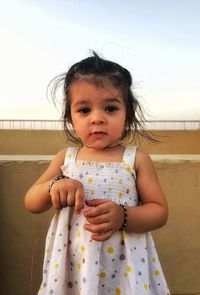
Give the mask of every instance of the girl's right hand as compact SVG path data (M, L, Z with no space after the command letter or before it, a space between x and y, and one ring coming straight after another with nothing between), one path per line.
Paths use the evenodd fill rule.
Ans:
M84 206L84 190L83 186L81 182L77 180L66 178L57 180L53 185L49 194L48 186L51 180L62 173L61 167L63 166L66 154L66 150L62 150L54 157L46 171L43 174L30 188L27 192L25 196L25 205L28 210L33 213L41 213L46 211L52 207L59 209L69 206L70 207L75 206L75 212L79 213Z
M78 215L80 213L84 206L84 190L83 186L81 182L73 179L68 178L64 178L59 180L54 183L51 189L50 194L52 202L53 207L57 209L61 209L67 207L75 207L75 211Z

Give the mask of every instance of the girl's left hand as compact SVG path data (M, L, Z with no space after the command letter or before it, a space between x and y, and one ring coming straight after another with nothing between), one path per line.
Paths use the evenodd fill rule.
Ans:
M95 200L91 200L86 202L87 206L94 207L85 211L84 215L89 224L85 224L84 228L92 233L92 239L98 241L103 241L107 240L117 231L122 227L124 220L124 211L122 207L115 203L109 200L103 200L97 199Z

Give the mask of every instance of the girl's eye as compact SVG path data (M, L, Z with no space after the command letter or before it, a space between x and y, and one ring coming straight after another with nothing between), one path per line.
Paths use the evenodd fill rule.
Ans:
M114 106L107 106L106 109L106 111L111 112L117 111L118 109L118 107Z
M88 107L83 107L85 108L81 108L81 109L77 111L84 114L85 114L91 111L90 110Z

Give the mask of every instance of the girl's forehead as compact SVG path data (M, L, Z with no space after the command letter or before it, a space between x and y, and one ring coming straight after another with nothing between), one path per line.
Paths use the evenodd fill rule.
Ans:
M77 80L73 82L70 88L70 96L72 100L74 96L75 97L80 97L84 96L86 98L92 95L93 97L94 95L98 97L98 95L100 96L117 97L115 96L121 97L124 95L123 94L120 88L113 85L110 81L106 80L105 80L100 83L95 83L97 82L83 79L85 80L80 79L82 80Z

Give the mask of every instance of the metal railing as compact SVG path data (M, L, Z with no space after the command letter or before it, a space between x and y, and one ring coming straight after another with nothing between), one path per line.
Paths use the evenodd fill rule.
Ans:
M0 129L4 129L25 130L62 130L63 128L63 122L60 120L26 120L4 119L0 119ZM200 130L200 120L148 120L145 125L147 129L152 130Z

